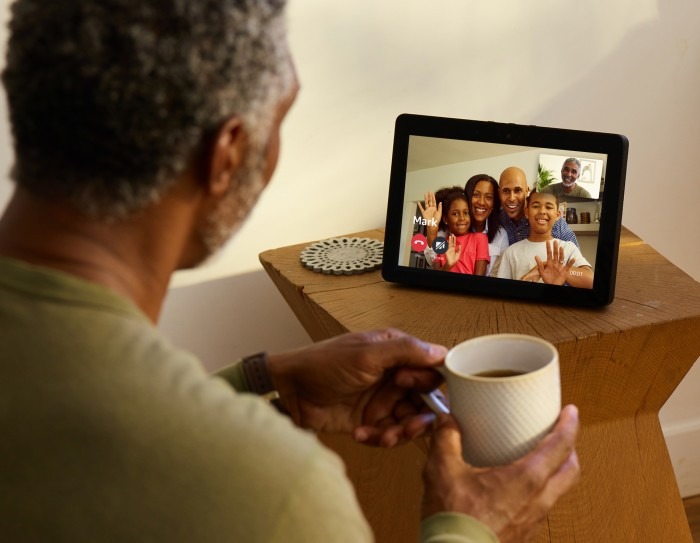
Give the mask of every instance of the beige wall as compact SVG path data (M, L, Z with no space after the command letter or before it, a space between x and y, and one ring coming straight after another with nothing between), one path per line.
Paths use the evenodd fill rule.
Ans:
M302 86L301 93L284 127L282 158L275 178L245 227L217 261L203 270L179 274L164 313L162 328L178 342L206 358L210 367L219 366L238 354L301 345L309 340L261 270L256 255L265 249L383 226L394 118L405 112L624 133L630 138L630 153L623 223L697 280L700 276L700 251L693 235L699 221L692 207L698 175L694 160L700 141L700 42L697 37L700 3L693 0L606 0L543 2L465 2L461 0L357 0L340 5L326 0L290 0L290 37ZM700 369L686 380L663 413L663 421L684 494L700 492L700 403L695 399L700 388ZM3 102L0 106L0 172L9 168L10 145ZM11 185L1 183L0 202L6 200Z

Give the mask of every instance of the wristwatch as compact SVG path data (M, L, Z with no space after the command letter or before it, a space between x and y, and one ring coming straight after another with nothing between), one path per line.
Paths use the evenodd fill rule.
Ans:
M266 352L261 352L242 358L242 365L244 373L251 391L270 403L282 414L289 415L289 412L285 409L280 400L279 392L275 389L268 371L268 361Z

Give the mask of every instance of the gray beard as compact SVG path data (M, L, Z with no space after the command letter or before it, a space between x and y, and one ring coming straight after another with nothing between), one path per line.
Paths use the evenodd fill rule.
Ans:
M248 132L246 157L244 163L233 176L228 194L222 199L208 218L200 233L200 238L207 251L207 258L215 254L235 233L242 226L266 185L265 172L267 164L267 151L280 101L289 91L293 82L293 70L285 47L278 53L285 58L280 63L280 74L270 75L270 81L266 81L265 85L269 92L260 102L253 105L248 115L244 117L244 126Z
M200 238L207 251L207 258L215 254L240 228L250 213L266 185L264 174L267 151L267 142L269 137L261 138L249 139L247 156L244 163L234 175L232 179L228 194L224 196L209 216L205 225L200 233ZM269 129L265 133L269 136Z

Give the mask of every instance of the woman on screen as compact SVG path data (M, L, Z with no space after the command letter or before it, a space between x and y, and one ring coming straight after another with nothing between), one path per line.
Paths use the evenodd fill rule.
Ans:
M507 233L500 223L500 199L498 193L498 182L492 177L486 174L478 174L471 177L467 182L464 191L469 201L472 221L470 231L487 234L490 260L487 271L488 275L492 266L509 245Z

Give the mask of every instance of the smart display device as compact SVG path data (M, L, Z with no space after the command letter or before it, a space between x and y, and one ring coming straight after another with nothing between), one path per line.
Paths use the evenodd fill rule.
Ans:
M396 119L382 269L384 279L400 284L483 295L535 300L573 305L602 306L612 302L614 294L628 146L627 138L618 134L404 114ZM467 181L474 176L493 178L490 182L471 184L472 193L468 196ZM525 178L526 188L504 180L515 173ZM498 225L494 235L476 231L485 223ZM446 204L438 218L438 199ZM483 218L497 213L498 223Z

